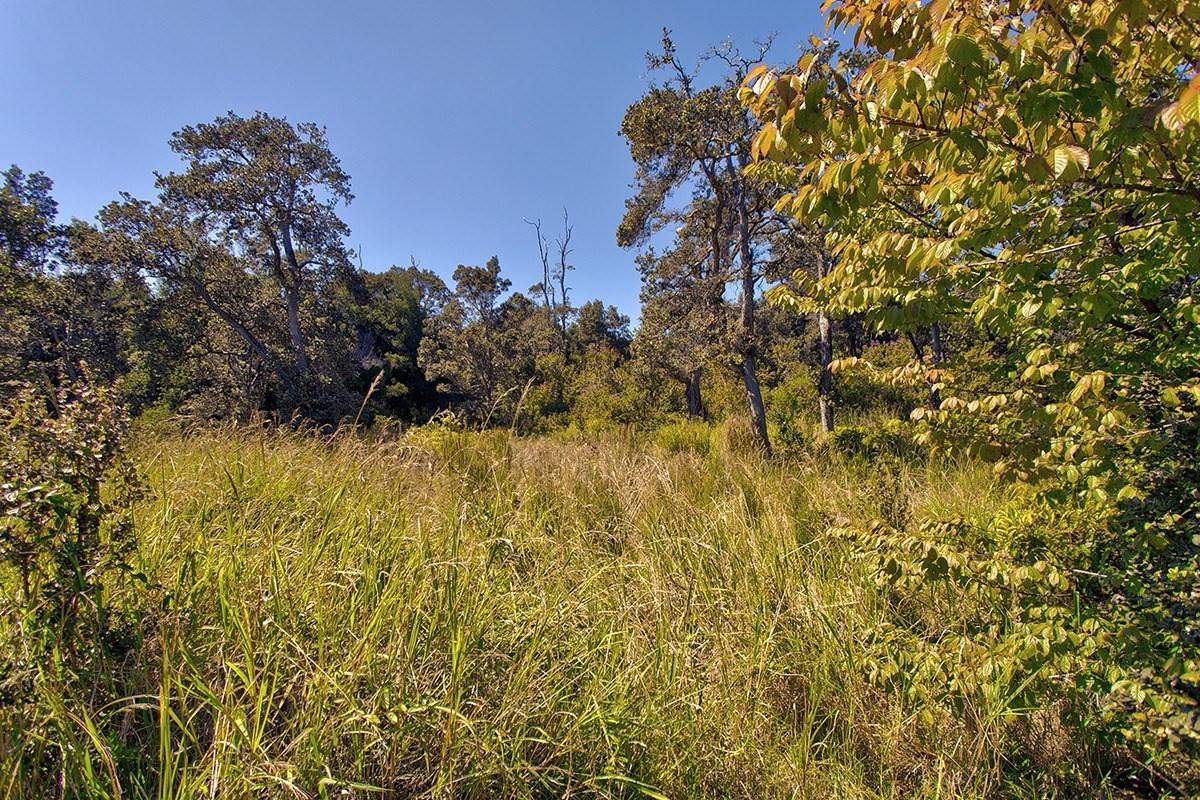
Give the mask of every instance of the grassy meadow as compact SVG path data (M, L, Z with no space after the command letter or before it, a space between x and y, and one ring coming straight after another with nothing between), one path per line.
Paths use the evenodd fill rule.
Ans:
M651 438L635 435L513 437L504 432L468 433L430 427L392 436L310 434L242 428L138 436L135 454L148 491L136 510L136 580L107 599L135 622L128 656L112 676L128 696L116 704L61 710L69 742L62 760L79 796L113 796L116 774L124 797L598 797L864 798L1046 796L1039 775L1073 754L1070 740L1048 719L995 706L932 714L871 681L862 666L862 641L890 613L875 582L827 531L840 524L989 514L1017 498L976 467L914 460L870 463L829 453L764 462L734 426L690 426ZM15 761L6 756L4 796L25 797ZM87 730L121 729L120 743L99 747ZM933 605L927 609L952 628L954 603ZM9 729L0 744L14 749L22 733Z
M489 4L332 9L296 2L260 21L246 6L172 18L168 2L87 18L88 4L26 3L0 56L18 114L0 140L21 162L0 170L0 800L519 800L581 798L768 800L1200 799L1200 0L823 0L809 5L606 9ZM104 103L80 102L79 76L105 89Z

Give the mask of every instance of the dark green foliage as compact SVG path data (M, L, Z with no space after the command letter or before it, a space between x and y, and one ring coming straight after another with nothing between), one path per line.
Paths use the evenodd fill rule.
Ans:
M19 379L31 362L39 359L41 342L34 330L43 314L44 301L41 295L46 285L44 277L61 245L61 230L55 223L57 206L51 194L52 182L42 172L27 174L14 165L4 171L0 194L0 383Z
M890 458L902 458L911 457L921 452L921 448L913 444L910 432L897 420L879 419L876 424L867 426L847 426L836 429L829 437L829 444L838 453L872 462Z
M394 266L382 273L363 273L362 282L366 297L365 303L358 304L346 293L343 300L346 306L343 312L356 330L365 331L369 338L369 352L362 360L362 369L349 379L349 388L355 396L365 396L378 377L379 381L371 397L372 410L393 418L410 420L427 418L437 407L438 399L434 383L427 378L419 362L419 350L427 320L439 313L449 297L449 292L437 274L413 266L402 268Z
M776 446L784 453L800 452L811 441L816 425L816 390L815 379L805 371L791 376L784 382L772 388L767 395L768 420L772 425Z

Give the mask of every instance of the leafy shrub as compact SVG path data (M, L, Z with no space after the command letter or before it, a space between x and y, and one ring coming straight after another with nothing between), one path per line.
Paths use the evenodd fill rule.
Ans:
M844 455L872 461L887 457L900 458L911 457L919 451L911 439L906 433L903 422L889 418L876 425L846 426L832 432L829 439L830 446L836 451Z
M909 410L922 401L910 387L898 386L880 379L867 370L851 369L839 372L834 382L834 390L835 400L839 409L844 411L862 415L872 414L892 416L897 418L907 416Z
M801 451L808 442L817 411L817 395L814 377L805 370L797 374L792 374L783 382L769 390L766 397L767 417L772 429L772 440L777 449L784 453Z
M575 423L591 433L629 424L641 430L650 430L660 425L670 423L669 415L663 411L668 405L660 380L635 362L622 361L618 353L606 349L589 355L581 361L570 385L572 399L570 415Z
M1012 675L1015 706L1065 704L1084 721L1075 728L1105 746L1120 741L1136 748L1138 793L1200 797L1200 471L1195 467L1200 430L1200 309L1198 200L1192 176L1175 165L1193 163L1200 126L1200 83L1195 64L1178 56L1200 43L1188 3L1101 3L1069 15L1045 4L1025 5L1014 39L995 35L1018 18L1007 3L939 4L945 13L930 14L930 5L848 1L827 3L831 24L857 32L871 63L807 64L839 93L817 103L787 77L769 75L741 94L775 134L764 172L793 184L781 201L802 223L826 230L825 244L841 254L817 285L775 292L785 304L861 315L884 331L927 331L942 338L954 328L987 348L955 346L890 374L935 393L939 402L912 410L919 438L942 451L993 461L993 475L1033 489L1026 499L1038 512L1019 527L1040 532L1041 554L1010 547L986 525L972 532L946 519L944 528L865 533L893 590L902 595L907 574L920 575L921 593L950 595L966 615L958 638L922 631L902 604L895 621L934 656L899 669L911 686L942 683L952 695L978 678ZM926 126L934 101L912 77L915 63L938 76L937 112L942 119L971 119L970 130ZM1035 141L1027 162L1014 161L1006 143ZM798 112L823 117L821 126L798 126ZM1081 686L1097 701L1093 709L1074 701ZM1178 762L1181 751L1192 758L1189 782ZM821 181L794 181L798 174L824 174ZM1108 155L1130 153L1115 171ZM1049 96L1072 101L1032 107ZM785 173L779 161L804 171Z
M141 492L135 469L125 453L124 439L129 420L108 391L82 382L65 387L49 398L31 389L24 390L0 415L0 583L6 587L0 606L3 637L0 660L0 752L19 753L8 777L44 796L58 795L57 785L69 786L81 796L103 796L108 788L91 783L99 771L94 759L111 767L113 745L100 720L60 714L57 709L85 706L99 708L126 695L113 670L133 648L133 625L108 603L109 591L132 573L127 559L134 545L131 508Z

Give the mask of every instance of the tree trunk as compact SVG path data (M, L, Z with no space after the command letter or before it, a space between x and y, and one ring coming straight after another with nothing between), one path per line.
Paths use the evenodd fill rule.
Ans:
M280 235L288 267L288 276L280 282L287 310L289 335L296 371L302 379L307 378L309 371L309 363L306 351L306 345L300 322L299 306L300 302L299 288L303 271L296 255L292 240L290 226L286 223L281 225Z
M742 358L740 369L747 394L753 425L763 450L770 455L771 446L766 423L765 407L762 399L761 388L756 376L754 319L756 303L755 292L755 277L753 269L753 250L750 238L750 224L744 185L740 178L740 167L745 167L744 163L735 166L732 156L727 156L727 163L733 182L736 197L737 213L740 281L741 285L739 347Z
M299 306L299 296L297 291L290 287L284 287L283 291L287 312L289 334L296 372L302 377L308 376L309 364L303 334L300 323Z
M924 349L920 341L917 337L915 332L907 330L906 335L909 341L916 359L923 361L924 359Z
M945 356L940 323L935 323L931 324L930 331L931 338L930 342L931 360L935 368L943 362ZM940 406L940 392L932 382L930 388L929 404L931 409L938 409Z
M818 399L821 429L827 433L834 431L833 402L832 394L833 384L831 365L833 358L833 322L826 310L822 309L817 316L819 338L818 345L819 366ZM818 279L825 278L829 271L824 252L817 252Z
M702 370L698 368L688 374L685 383L685 397L688 416L694 418L703 418L704 412L701 390L701 382Z
M756 368L754 356L748 353L744 357L740 370L746 390L751 413L753 427L763 449L768 455L772 452L767 428L765 407L762 398L761 389L756 376Z
M833 403L832 394L833 386L831 364L833 357L833 324L827 312L821 311L818 315L819 345L819 361L820 369L818 385L818 396L821 427L826 433L834 431Z
M856 357L861 357L863 350L863 343L862 330L863 326L861 314L851 314L844 319L843 328L847 335L847 348L850 355Z

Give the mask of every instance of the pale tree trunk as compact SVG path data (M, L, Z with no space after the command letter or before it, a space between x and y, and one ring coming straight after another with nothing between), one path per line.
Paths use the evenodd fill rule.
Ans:
M818 399L821 429L827 433L834 431L833 400L832 396L833 384L831 365L833 358L833 322L826 310L821 309L817 316L818 332L819 336L818 347L819 366ZM824 253L817 252L817 265L818 279L824 278L828 273L828 266Z
M559 253L559 263L556 277L559 285L559 298L560 304L557 310L557 320L560 333L561 347L564 358L569 357L568 342L568 319L570 311L570 303L568 294L567 275L569 268L568 257L571 252L570 244L573 231L566 208L563 207L563 236L557 240Z
M930 342L931 362L935 368L944 361L945 355L940 322L930 325ZM930 408L935 410L940 407L940 391L931 383L929 401Z
M820 374L818 384L818 397L821 427L826 433L834 431L834 424L832 391L833 387L831 366L833 350L832 321L826 311L821 311L818 315Z
M300 323L299 304L299 296L297 291L290 287L284 287L283 292L287 311L289 335L296 371L301 376L307 376L309 369L309 365L304 338Z
M744 357L740 370L744 383L751 412L752 423L761 445L766 453L770 455L771 447L766 422L766 413L760 386L756 376L756 367L754 355L748 352Z
M299 288L302 277L302 270L295 253L289 225L284 224L280 232L284 251L287 260L289 276L281 282L288 318L289 336L296 370L302 379L308 377L309 369L309 362L306 350L306 344L300 321L300 301Z

